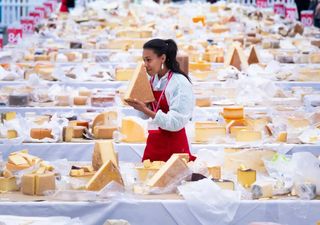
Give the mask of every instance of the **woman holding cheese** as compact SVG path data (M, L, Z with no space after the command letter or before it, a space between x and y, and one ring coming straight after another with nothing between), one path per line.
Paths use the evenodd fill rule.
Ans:
M178 49L176 43L172 40L153 39L144 44L143 49L143 59L145 64L146 70L150 77L150 82L156 101L148 105L136 99L128 101L128 104L145 114L147 117L151 117L153 121L148 124L148 134L147 144L144 153L143 160L149 159L152 161L167 161L173 153L188 153L191 161L195 159L190 152L185 127L191 117L195 103L190 79L187 74L183 72L180 68L176 58Z

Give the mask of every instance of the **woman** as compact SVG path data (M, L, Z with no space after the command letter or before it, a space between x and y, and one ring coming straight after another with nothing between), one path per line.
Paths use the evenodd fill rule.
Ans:
M156 101L149 105L147 105L136 99L127 103L153 120L148 125L149 133L146 146L142 160L150 159L152 161L167 161L173 153L188 153L191 161L195 159L190 153L187 136L186 135L185 126L191 118L194 106L194 97L192 91L192 85L189 76L181 71L176 58L178 49L176 43L172 40L153 39L144 44L143 49L143 58L147 72L151 77L150 81Z

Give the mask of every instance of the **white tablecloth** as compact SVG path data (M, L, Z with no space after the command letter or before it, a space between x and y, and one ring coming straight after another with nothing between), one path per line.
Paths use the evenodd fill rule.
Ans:
M100 202L0 202L0 215L6 215L29 216L58 216L79 217L85 225L102 225L106 219L125 219L132 225L217 225L214 218L204 210L201 219L202 223L199 222L199 215L192 214L185 200L137 200L130 202L123 202L113 201L112 203ZM254 221L263 221L276 222L285 225L316 225L316 222L320 220L320 201L295 201L284 200L280 201L242 201L235 216L229 225L246 225ZM224 225L222 222L218 225Z

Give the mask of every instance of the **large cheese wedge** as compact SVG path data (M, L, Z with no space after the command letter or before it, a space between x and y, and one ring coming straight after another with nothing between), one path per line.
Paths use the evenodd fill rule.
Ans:
M248 62L249 65L254 64L259 64L261 62L260 57L255 47L256 46L252 46L250 50L250 51L247 62Z
M93 130L96 126L101 126L114 127L115 124L117 120L118 116L117 112L113 111L108 111L110 112L104 112L97 115L93 121L92 126Z
M138 63L137 67L135 70L131 80L130 81L127 91L125 95L124 99L127 100L137 99L145 103L149 103L155 101L154 97L149 80L148 81L148 76L146 72L145 65L144 67L143 63Z
M228 120L239 120L244 118L244 110L243 106L231 106L229 107L224 107L223 110L223 117Z
M17 191L19 190L19 188L16 182L16 178L14 177L7 178L3 177L0 177L0 192L4 192Z
M90 180L86 186L86 190L93 191L99 191L105 187L108 184L113 181L114 181L122 185L123 185L123 181L120 173L118 169L112 162L113 161L107 161L107 162L103 164L100 168Z
M236 137L236 141L239 142L251 142L260 141L262 139L262 135L260 131L245 130L241 130L237 132Z
M36 173L30 174L25 174L22 176L21 183L21 190L23 194L30 195L44 195L44 192L47 191L51 190L55 190L56 187L55 182L55 177L54 173L50 172L46 172L48 173L40 174L41 173L34 174Z
M101 166L110 160L115 166L119 167L118 156L114 149L113 142L108 140L109 141L96 141L95 144L93 153L92 164L93 168L97 171Z
M131 68L116 68L115 75L115 79L118 81L126 81L131 80L131 79L133 75L135 70Z
M153 187L165 187L170 184L176 181L180 177L184 175L184 174L187 175L188 171L188 167L184 160L178 155L173 154L163 167L162 166L159 170L147 183L148 186Z
M239 70L245 69L248 67L248 63L246 58L245 57L242 49L238 46L232 46L228 51L225 60L225 65L228 66L230 65L235 67Z
M121 134L125 136L124 137L122 140L123 142L134 143L144 142L146 141L145 132L143 126L138 123L134 118L129 117L125 117L122 119Z
M30 131L30 137L34 139L38 139L40 140L46 138L53 138L52 133L51 135L52 130L51 129L41 128L32 128Z

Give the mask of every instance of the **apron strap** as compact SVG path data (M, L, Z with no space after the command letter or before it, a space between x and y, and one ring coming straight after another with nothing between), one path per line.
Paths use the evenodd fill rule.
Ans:
M152 104L153 111L156 112L157 112L160 106L160 102L164 95L164 94L169 82L170 81L173 74L173 73L171 70L168 75L168 79L166 84L163 90L162 91L160 96L157 102L157 105L155 105L155 102L150 103ZM150 82L151 83L151 87L153 91L153 85L154 77L156 76L153 76Z

